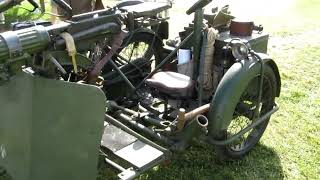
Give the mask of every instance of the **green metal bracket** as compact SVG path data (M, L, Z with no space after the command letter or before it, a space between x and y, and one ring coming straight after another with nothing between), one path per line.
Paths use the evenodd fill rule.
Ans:
M195 20L194 29L194 36L193 52L194 73L193 78L195 81L198 77L200 56L201 52L202 37L203 19L203 9L198 9L197 11L196 9L195 15L194 22Z

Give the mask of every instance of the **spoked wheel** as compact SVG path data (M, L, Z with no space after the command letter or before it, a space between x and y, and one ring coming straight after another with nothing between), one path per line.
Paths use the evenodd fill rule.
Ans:
M153 68L160 60L161 48L161 43L158 38L151 34L147 33L137 33L130 37L123 42L122 47L118 52L113 58L113 59L117 65L119 67L134 63L135 61L144 58L142 59L146 59L150 62L147 65L148 65L149 73L152 68L152 64L153 64ZM109 66L111 65L107 63L103 70L103 74L105 74L111 71L113 69ZM141 66L144 67L145 69L145 66Z
M257 76L253 77L243 92L234 110L233 114L233 118L227 129L222 131L220 135L219 139L228 139L239 132L246 127L252 123L256 118L254 117L256 110L260 117L268 112L273 108L275 99L277 86L276 79L273 71L269 66L265 66L265 70L263 80L261 107L262 108L258 109L258 104L259 85L261 76L259 73ZM216 146L216 151L220 159L226 160L231 159L237 159L242 157L246 154L257 144L264 132L268 124L269 120L268 118L267 120L252 129L230 144L223 146Z
M158 38L151 34L143 33L138 33L132 36L132 38L127 41L129 42L124 42L125 47L124 48L120 50L118 60L122 59L123 61L123 58L131 62L137 59L142 58L157 62L161 59L160 58L161 43Z

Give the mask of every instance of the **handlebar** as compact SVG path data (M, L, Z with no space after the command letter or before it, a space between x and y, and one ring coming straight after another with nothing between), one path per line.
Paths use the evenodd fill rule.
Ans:
M186 14L189 15L196 11L196 10L200 9L204 7L213 1L211 0L200 0L197 2L190 8L186 11Z
M72 15L72 7L63 0L53 0L54 4L55 3L66 12L67 16L71 17Z

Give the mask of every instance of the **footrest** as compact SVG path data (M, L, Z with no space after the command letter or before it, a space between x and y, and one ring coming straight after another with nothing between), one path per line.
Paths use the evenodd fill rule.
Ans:
M117 158L124 160L130 164L131 164L131 168L124 168L120 165L117 164L109 160L105 162L109 163L112 166L121 171L123 171L117 176L121 179L132 179L138 176L145 171L157 165L166 159L165 154L161 151L151 146L140 141L135 137L118 128L115 126L107 124L105 127L105 129L101 143L102 146L110 150L113 154Z
M105 127L103 137L102 135L101 145L105 147L113 152L115 152L131 144L137 140L135 137L110 124L106 124Z
M140 141L136 141L128 146L114 153L116 154L116 155L129 162L136 167L140 169L144 169L148 164L161 160L164 153Z

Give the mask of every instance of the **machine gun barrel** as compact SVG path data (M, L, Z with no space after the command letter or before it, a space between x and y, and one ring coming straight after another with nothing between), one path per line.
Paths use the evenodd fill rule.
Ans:
M24 55L24 53L32 54L33 53L39 52L46 49L50 42L50 37L48 32L45 27L41 26L35 26L33 27L16 31L8 31L0 34L0 63L5 63L9 61L11 60L9 59L14 59Z
M74 24L70 23L61 23L45 27L41 26L34 26L29 28L23 29L16 31L10 31L4 32L0 34L0 64L3 64L27 54L31 55L37 53L41 52L45 50L49 50L53 48L64 49L65 43L63 39L59 35L63 32L69 32L73 37L75 41L77 46L83 44L88 45L88 42L103 38L108 34L112 35L120 32L121 28L118 21L115 21L112 16L104 17L98 19L91 19L96 22L96 26L92 26L92 22L87 20L82 22L78 22Z

